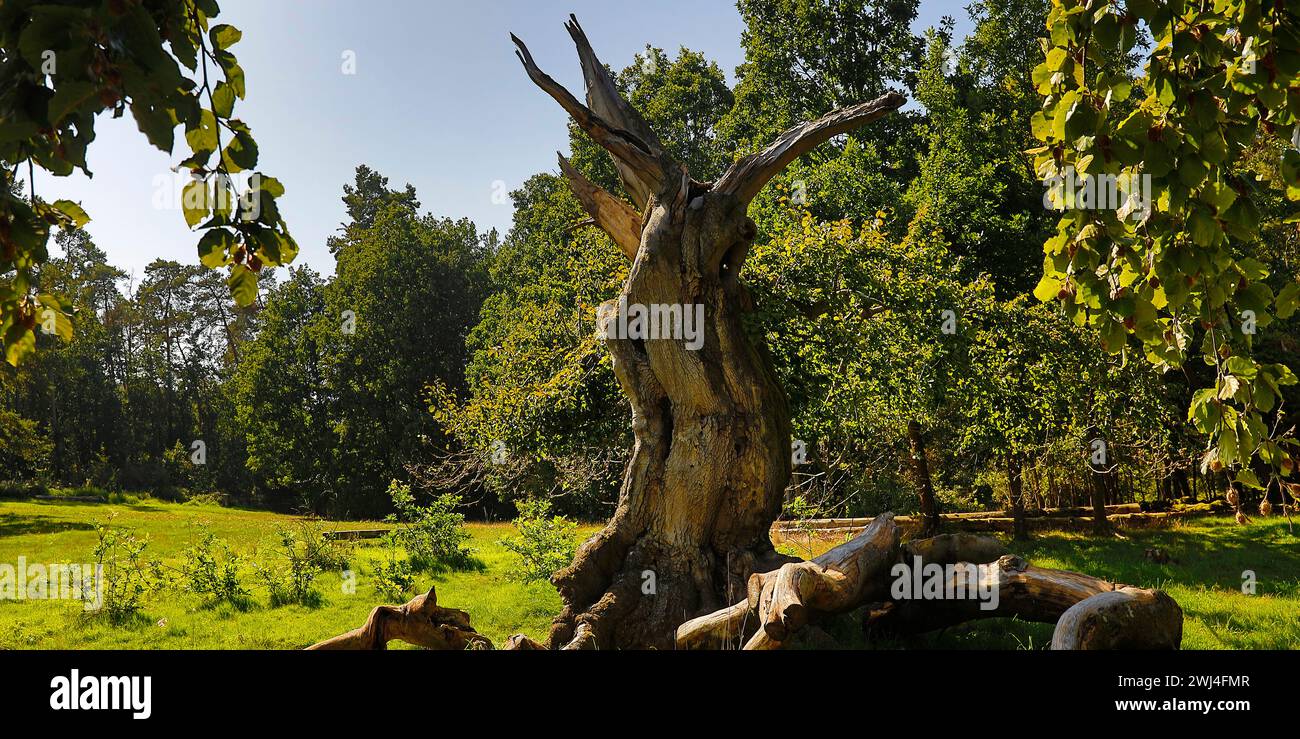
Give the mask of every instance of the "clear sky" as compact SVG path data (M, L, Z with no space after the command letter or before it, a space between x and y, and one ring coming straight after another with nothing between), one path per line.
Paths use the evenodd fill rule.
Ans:
M555 152L568 149L565 113L526 78L508 35L516 32L528 45L540 67L580 97L582 86L578 60L563 24L570 11L577 15L603 62L620 69L648 44L674 52L683 45L714 59L734 83L734 70L742 60L740 17L732 0L563 0L223 0L220 21L240 27L244 37L233 49L246 72L248 96L236 106L236 115L250 125L261 151L258 169L279 179L287 188L279 207L302 250L297 260L329 275L334 265L324 241L343 221L342 186L352 181L355 167L363 162L390 178L390 186L415 185L424 209L439 216L469 217L481 231L509 229L513 207L493 192L516 189L529 175L556 169ZM172 157L149 146L129 114L117 120L102 115L87 159L94 179L79 174L60 179L37 172L37 192L46 199L67 198L81 202L93 219L87 230L113 263L139 276L155 257L195 263L197 236L189 232L179 210L158 209L158 183L185 154L183 136ZM956 18L958 38L969 29L964 0L923 0L916 30L936 24L944 14ZM355 53L356 74L343 74L344 53Z

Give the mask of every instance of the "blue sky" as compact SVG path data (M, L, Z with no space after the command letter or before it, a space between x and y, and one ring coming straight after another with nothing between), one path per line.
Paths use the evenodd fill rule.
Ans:
M279 206L302 250L299 260L328 275L334 267L324 242L344 218L341 193L358 164L365 163L389 177L391 186L415 185L424 209L439 216L468 217L482 230L508 230L513 212L508 199L492 198L497 182L512 191L535 172L555 170L555 151L568 149L565 115L553 101L529 82L514 54L508 33L517 33L528 45L540 67L581 97L579 62L562 22L575 12L603 61L619 69L648 44L674 52L682 45L704 53L732 77L742 59L740 18L732 0L659 0L650 4L605 0L491 0L484 2L425 0L223 0L220 19L243 30L243 40L233 48L246 72L249 98L238 105L235 114L251 126L260 150L259 170L279 178L288 189ZM185 154L183 140L172 157L149 146L129 115L117 120L102 116L87 160L95 177L56 178L37 172L38 195L80 201L93 218L88 230L113 263L139 276L155 257L196 263L196 241L177 210L157 209L158 183ZM959 37L969 29L964 0L923 0L917 29L936 24L944 14L956 18ZM343 74L344 51L355 52L356 75Z

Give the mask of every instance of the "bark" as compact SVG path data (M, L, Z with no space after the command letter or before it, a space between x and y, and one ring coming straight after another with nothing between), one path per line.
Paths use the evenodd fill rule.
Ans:
M888 586L888 570L896 561L899 549L899 529L891 513L880 515L857 537L810 561L785 564L774 572L755 574L750 578L745 599L718 611L686 622L676 631L676 646L683 649L732 647L742 643L745 650L769 650L777 648L809 622L810 618L849 611L868 600L883 595Z
M927 632L978 619L1012 617L1030 621L1056 624L1052 645L1054 649L1178 649L1182 635L1182 612L1175 602L1161 591L1136 588L1073 572L1036 567L1013 555L1006 555L979 571L976 585L998 590L997 608L986 610L978 600L964 599L896 601L874 607L868 615L867 630L906 634Z
M1091 498L1093 518L1093 533L1100 536L1109 535L1112 531L1106 516L1106 475L1096 470L1091 470L1089 475L1091 486Z
M921 536L932 536L938 534L940 525L940 518L930 474L923 433L920 424L915 421L909 421L907 428L908 438L911 451L911 461L918 491L920 516L922 520Z
M379 606L374 609L364 625L351 631L308 647L309 650L382 650L394 639L436 650L492 649L491 641L475 632L470 625L469 615L463 611L438 606L435 588L431 588L428 593L417 596L403 606Z

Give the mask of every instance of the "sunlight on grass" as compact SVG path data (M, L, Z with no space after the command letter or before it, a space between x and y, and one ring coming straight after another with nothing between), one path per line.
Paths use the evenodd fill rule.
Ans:
M361 625L373 607L386 601L368 584L375 565L386 555L376 541L357 542L351 564L356 576L355 594L344 593L342 572L324 572L316 582L325 602L318 609L299 606L267 607L267 594L249 573L244 579L254 595L254 604L244 612L227 605L208 607L200 598L173 587L151 598L139 623L116 627L96 618L87 618L79 603L62 601L0 601L0 648L85 649L296 649ZM132 527L150 539L149 552L171 567L180 566L180 552L193 543L196 523L203 522L241 554L254 556L273 547L276 528L295 524L295 517L260 511L151 502L128 505L0 502L0 562L15 563L21 555L30 563L89 562L96 539L91 522L106 519L111 510L119 513L114 525ZM509 524L469 524L476 559L485 566L481 571L423 573L417 576L417 592L436 585L441 604L470 612L474 627L497 643L518 631L543 640L560 605L559 595L546 582L527 585L506 578L512 556L497 541L514 532ZM374 521L324 522L325 529L388 528ZM596 527L583 527L579 535L588 536Z
M1038 532L1032 541L1011 548L1038 566L1074 570L1134 585L1163 588L1182 606L1185 616L1184 649L1300 649L1300 538L1278 519L1240 528L1228 518L1197 519L1168 529L1124 532L1123 537L1101 540L1070 532ZM244 611L227 605L208 607L200 598L173 587L151 598L138 623L120 627L86 616L79 603L62 601L0 601L0 648L81 649L296 649L361 625L373 607L386 601L369 585L375 565L386 555L376 541L358 542L350 564L356 575L355 593L345 593L342 572L325 572L316 583L325 600L319 608L292 606L269 609L265 592L249 573L245 579L255 602ZM117 510L116 525L132 527L150 539L149 552L173 567L180 565L180 553L193 542L200 521L242 554L253 557L273 547L276 528L293 525L297 518L268 512L145 501L129 505L29 502L0 502L0 562L76 563L89 561L96 539L92 523ZM562 602L548 583L522 584L507 577L513 556L497 542L515 531L510 524L468 524L479 569L419 574L416 588L437 587L440 604L470 612L474 627L498 644L515 632L543 640ZM882 647L966 649L1043 649L1050 643L1052 626L1007 619L967 624ZM826 626L843 643L863 646L854 616ZM782 551L807 557L808 538L800 534L775 541ZM325 529L387 528L386 524L370 521L324 522ZM1143 558L1145 548L1164 548L1176 561L1160 566ZM845 540L843 535L811 542L817 555ZM1256 595L1241 592L1244 572L1256 575ZM578 531L584 539L598 528L589 524Z

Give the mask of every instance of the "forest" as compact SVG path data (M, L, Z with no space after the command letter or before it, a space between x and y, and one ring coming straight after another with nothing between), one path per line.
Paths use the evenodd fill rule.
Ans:
M258 161L248 126L230 116L245 83L231 51L241 32L214 24L215 1L128 3L181 63L198 53L202 88L168 87L148 113L138 69L76 104L59 93L82 80L61 81L31 120L10 114L0 127L3 338L8 362L0 367L0 498L142 496L174 503L197 500L336 522L402 518L404 497L445 502L469 522L508 522L543 501L545 515L607 527L547 572L565 602L549 643L639 646L719 638L676 631L684 613L732 621L783 597L768 527L807 532L852 520L870 541L896 513L918 537L982 530L1028 539L1034 523L1069 510L1097 537L1120 525L1109 513L1206 512L1241 526L1296 514L1296 374L1300 345L1300 30L1294 5L1235 1L975 0L961 10L973 31L959 38L953 18L917 31L919 0L739 0L744 62L731 73L697 50L652 47L602 66L576 19L568 21L587 82L585 105L538 69L522 39L515 39L526 75L570 113L568 153L510 193L514 223L504 234L423 204L416 188L361 161L340 191L347 215L328 242L332 274L292 264L298 248L274 202L285 188L273 177L232 209L211 199ZM94 215L33 186L31 163L55 173L83 166L94 114L126 106L153 144L170 151L173 126L183 126L199 193L183 218L203 235L190 262L156 260L137 276L112 264L112 244L96 243ZM43 18L21 2L0 8L0 110L15 111L34 94L20 75L60 33L28 44ZM642 303L700 308L702 350L612 333L618 303ZM669 606L627 605L639 571L679 585ZM680 240L699 239L703 267L663 268ZM779 642L803 620L764 614L758 636ZM708 500L708 523L660 524ZM960 619L896 609L882 620ZM865 602L858 592L823 608L838 613ZM1008 521L972 530L960 521Z

